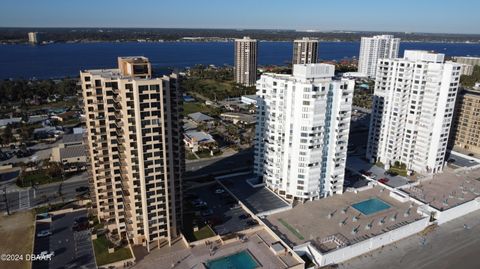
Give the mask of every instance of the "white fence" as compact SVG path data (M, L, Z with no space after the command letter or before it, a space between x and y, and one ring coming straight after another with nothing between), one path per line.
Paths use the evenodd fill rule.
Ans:
M429 218L427 217L403 226L393 230L352 245L335 250L326 253L322 253L310 244L299 245L293 249L298 253L305 253L308 255L313 255L312 259L320 263L321 266L340 263L384 246L415 234L421 231L427 227L429 223Z

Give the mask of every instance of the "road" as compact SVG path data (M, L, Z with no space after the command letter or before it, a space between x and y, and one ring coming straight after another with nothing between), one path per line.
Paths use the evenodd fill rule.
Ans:
M12 212L29 209L41 205L52 204L62 202L62 197L58 196L60 190L65 202L75 199L78 194L76 191L77 187L88 186L88 181L86 172L68 179L62 183L55 183L38 186L35 190L31 188L25 189L18 188L12 182L7 188L7 197L10 210ZM248 169L252 167L253 159L253 150L249 149L230 156L210 159L193 161L186 164L186 171L185 178L191 179L192 178L214 174L216 175L244 169ZM0 188L0 211L6 211L6 205L4 195L4 190Z
M41 205L51 203L51 204L55 203L62 202L62 198L59 194L59 190L64 197L64 201L69 201L75 199L78 194L75 190L81 186L88 186L88 182L86 173L82 173L67 180L63 183L53 183L36 187L36 190L31 188L26 189L14 188L14 187L7 189L7 197L10 210L12 212L29 209ZM6 211L6 207L4 190L1 190L0 207L0 211Z
M374 251L348 261L340 265L339 268L358 269L380 268L399 269L447 269L451 268L460 269L476 269L480 268L480 260L478 256L480 248L480 211L476 211L465 216L444 224L438 227L432 232L426 235L424 240L420 235L415 235L408 238L386 246L382 249ZM467 229L463 228L466 223Z

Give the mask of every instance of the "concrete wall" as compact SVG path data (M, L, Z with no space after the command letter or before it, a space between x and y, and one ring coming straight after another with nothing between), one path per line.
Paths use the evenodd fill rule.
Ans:
M429 223L429 218L425 218L380 235L376 236L353 245L342 248L325 253L322 253L318 250L309 244L300 245L293 249L298 253L307 253L308 256L313 255L312 259L320 263L321 266L340 263L373 250L392 243L417 233L421 231L427 227Z
M477 198L471 201L465 203L444 211L439 211L435 209L431 208L432 211L437 211L437 223L440 225L451 220L455 219L470 213L477 210L480 210L480 197L477 197Z

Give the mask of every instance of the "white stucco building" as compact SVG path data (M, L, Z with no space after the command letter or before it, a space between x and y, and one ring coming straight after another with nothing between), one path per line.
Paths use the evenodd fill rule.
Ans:
M400 38L396 38L392 35L378 35L371 37L362 37L361 40L358 68L358 72L365 74L370 77L374 77L377 69L377 65L378 59L386 59L397 58L398 56L400 42Z
M335 66L327 64L309 64L307 65L294 65L293 75L285 75L269 73L263 74L257 82L257 117L255 147L255 162L254 169L256 174L263 177L266 186L280 195L288 199L297 199L301 200L319 198L343 192L343 186L347 146L349 132L354 81L346 79L333 80Z
M367 151L367 158L372 162L381 161L387 169L397 161L406 164L407 169L424 173L435 173L442 170L451 124L461 71L461 67L458 63L448 62L444 63L444 54L438 54L425 51L410 51L406 50L403 58L393 59L380 59L378 63Z

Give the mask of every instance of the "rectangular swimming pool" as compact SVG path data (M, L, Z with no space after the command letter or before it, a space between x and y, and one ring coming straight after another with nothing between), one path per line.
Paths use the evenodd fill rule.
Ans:
M352 205L352 207L359 211L363 214L366 215L370 215L387 209L391 207L389 204L380 199L376 198L371 198L371 199L360 202Z
M248 251L246 250L240 252L211 261L206 262L206 268L211 269L226 269L224 268L233 269L253 269L259 267L259 265Z

